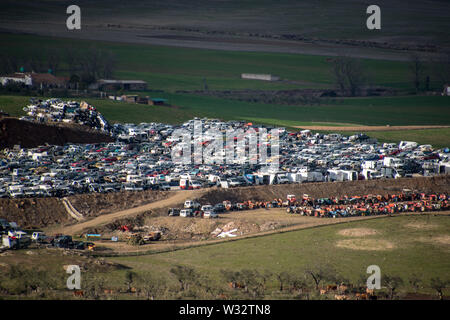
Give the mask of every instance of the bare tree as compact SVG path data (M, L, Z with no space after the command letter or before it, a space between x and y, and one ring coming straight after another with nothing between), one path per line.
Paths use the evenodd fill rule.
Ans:
M397 289L403 285L403 281L400 277L396 276L385 275L383 278L383 281L385 285L389 290L389 297L391 300L394 299Z
M149 300L153 300L162 294L166 289L164 282L159 278L154 277L152 274L147 272L147 273L139 275L137 278L138 278L138 286L145 295L146 299Z
M437 293L440 300L444 300L443 291L448 285L448 281L444 281L437 277L438 278L433 278L430 280L430 284L431 288L435 290Z
M315 266L307 268L305 272L306 274L311 276L314 282L316 290L320 289L319 288L319 285L324 281L337 282L337 273L335 269L331 266L329 265L317 265L319 266Z
M279 290L282 291L285 289L286 284L288 284L290 280L291 276L288 272L284 271L276 275L277 278L279 283Z
M53 74L54 74L58 71L60 71L58 69L61 62L61 51L56 49L49 49L47 52L47 63L48 69L50 69L52 73Z
M190 285L194 283L195 283L197 276L198 276L194 269L190 268L190 267L178 265L172 268L171 268L170 272L175 275L180 285L180 289L181 291L188 290Z
M412 274L408 281L408 282L414 290L414 291L416 294L421 287L422 281L417 274Z
M432 61L433 69L433 73L437 80L438 79L441 85L450 84L450 51L447 51L443 53L437 58Z
M410 69L412 82L417 93L420 89L420 86L423 75L424 69L424 63L422 59L419 55L415 54L411 54L410 57L409 67Z
M3 54L1 55L0 56L0 72L3 74L10 74L19 71L19 62L17 58L13 55Z
M336 83L339 89L343 95L348 95L355 96L360 93L361 88L365 84L366 80L366 76L363 68L359 60L346 57L339 57L334 60L333 71Z
M127 286L127 292L131 292L131 286L134 281L136 277L136 273L132 271L127 271L125 275L125 283Z

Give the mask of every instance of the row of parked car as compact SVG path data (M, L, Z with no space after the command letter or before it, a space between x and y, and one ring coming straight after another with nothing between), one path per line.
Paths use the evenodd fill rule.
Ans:
M348 137L337 134L314 134L308 130L289 132L282 128L257 126L243 121L221 121L217 119L200 119L196 118L179 125L157 123L117 124L110 126L110 132L116 138L116 142L99 144L52 146L47 145L35 148L16 148L2 150L0 161L0 197L24 197L65 196L77 193L156 190L194 189L216 186L225 188L249 185L294 183L406 177L416 175L428 175L450 173L449 148L435 150L429 145L420 145L414 142L403 141L399 144L391 143L378 144L375 140L361 134ZM187 143L173 132L178 129L193 135L189 147L194 150L197 143L205 148L213 143L213 137L207 134L199 136L195 131L200 127L204 131L214 129L224 135L230 130L277 130L279 139L259 140L259 147L263 144L270 150L274 147L278 148L278 154L268 153L268 163L252 162L248 155L248 146L245 154L238 154L234 160L221 163L189 162L173 162L173 150ZM222 150L207 158L217 158ZM275 158L279 165L271 163ZM237 144L232 151L237 151Z
M15 222L10 222L5 219L0 219L0 236L2 241L0 245L0 250L11 249L19 249L26 248L33 243L48 247L83 250L87 249L92 250L95 246L93 242L77 241L73 240L72 236L59 234L52 236L48 236L41 232L36 231L30 234L21 229Z

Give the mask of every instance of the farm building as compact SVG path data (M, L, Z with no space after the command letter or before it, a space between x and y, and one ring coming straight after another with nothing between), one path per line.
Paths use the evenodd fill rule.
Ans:
M159 98L150 98L149 96L143 97L141 97L137 95L124 95L120 96L108 96L109 99L119 101L123 101L129 103L147 104L150 105L167 105L167 99Z
M33 87L41 87L39 88L47 87L45 88L52 87L54 88L59 87L65 87L67 83L67 79L63 77L57 77L49 73L35 73L16 73L9 75L1 76L0 81L2 85L6 85L9 83L21 83L26 86Z
M147 90L147 82L140 80L116 80L100 79L95 83L89 86L89 89L105 91L110 91L121 90L119 89L134 91Z
M277 76L276 76L269 74L257 74L243 73L242 75L241 73L241 78L244 79L260 80L269 81L276 81L281 79Z
M166 105L167 103L167 99L157 98L152 98L148 99L148 104L151 105Z

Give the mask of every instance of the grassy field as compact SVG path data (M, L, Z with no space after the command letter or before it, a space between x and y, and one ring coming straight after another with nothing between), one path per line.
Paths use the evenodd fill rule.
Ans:
M410 282L416 275L420 281L418 293L436 295L430 284L430 280L437 277L443 280L449 281L450 255L449 247L450 231L450 220L448 216L438 215L424 215L422 216L407 216L387 217L319 227L239 240L227 241L223 243L145 255L104 258L106 262L118 263L121 268L109 269L98 264L92 259L64 255L57 251L44 250L39 254L20 251L2 258L2 267L26 262L30 266L37 272L52 272L55 283L64 295L65 275L62 266L66 264L86 265L87 271L82 271L82 288L86 288L89 279L96 278L101 280L103 287L110 288L123 288L127 272L131 271L139 275L152 275L154 279L159 279L172 292L158 298L178 296L178 281L170 271L173 266L180 265L191 268L203 279L218 290L230 294L222 270L236 271L255 270L261 273L270 272L265 293L266 298L279 298L277 274L284 272L303 278L306 269L328 265L339 279L343 279L355 285L363 278L367 278L366 270L369 265L378 265L381 269L381 281L384 288L383 278L389 276L398 276L404 281L398 290L399 295L415 292ZM1 284L5 286L20 286L20 280L11 279ZM350 229L361 234L352 235L346 234ZM125 294L116 298L136 298ZM446 289L443 294L448 295L450 290ZM376 233L369 235L369 231Z
M255 89L274 90L281 89L334 87L331 71L332 63L327 61L327 57L323 56L277 53L249 52L240 52L157 46L81 40L33 36L29 35L0 34L0 45L5 53L24 58L33 54L35 58L45 59L46 51L50 49L56 49L63 53L67 50L85 50L93 47L113 52L117 60L117 70L115 76L119 78L146 80L149 84L149 88L168 91L183 90L202 90L205 78L210 90ZM370 84L411 90L410 72L407 62L367 59L363 59L362 64L366 68ZM286 80L296 81L298 83L269 82L240 79L241 73L268 73L277 75ZM62 64L60 68L60 74L65 74L66 67Z
M111 258L115 261L129 266L138 271L155 272L167 274L170 265L179 264L190 266L203 273L209 274L214 278L218 278L222 269L238 270L246 268L255 269L260 271L269 270L276 273L282 271L301 272L310 266L332 263L338 272L354 283L360 276L365 274L366 267L372 264L379 265L384 274L397 275L407 280L412 274L420 274L424 281L437 276L447 279L450 266L450 254L448 245L450 222L447 216L416 216L414 217L400 217L376 219L321 227L224 243L208 246L146 256ZM370 236L352 238L347 236L340 235L338 231L350 228L367 228L376 230L378 234ZM380 250L364 250L363 238L379 245ZM356 249L343 248L336 245L343 240L351 240ZM393 249L383 249L383 240L393 245Z
M402 4L387 0L380 0L376 3L382 10L383 30L376 32L368 30L365 26L367 2L355 0L335 1L326 1L313 5L304 1L282 0L246 0L222 1L192 0L189 6L180 0L163 1L159 0L146 1L138 0L130 0L125 7L119 0L99 0L94 2L82 1L84 23L88 24L97 23L112 23L126 25L171 27L180 29L211 30L222 32L243 32L281 34L300 34L306 37L317 37L329 39L372 39L382 41L390 41L410 39L421 39L425 42L442 41L448 42L448 17L446 13L450 9L446 1L432 0L425 2L417 0L410 0L406 9ZM16 0L4 0L0 17L6 20L17 18L34 21L41 19L48 21L63 20L67 2L42 0L22 1L19 7Z

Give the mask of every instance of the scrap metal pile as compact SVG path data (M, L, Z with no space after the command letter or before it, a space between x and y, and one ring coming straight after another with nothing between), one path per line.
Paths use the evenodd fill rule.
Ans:
M349 196L324 198L314 198L304 193L301 199L297 199L295 195L288 195L287 200L277 199L262 201L248 200L240 202L233 202L226 200L220 203L213 205L207 204L203 205L193 200L187 200L183 209L170 208L168 212L168 216L199 217L205 217L205 213L214 213L215 215L226 212L257 209L263 208L267 209L274 208L286 208L287 213L309 216L334 218L339 217L361 216L391 214L405 212L417 212L440 211L450 210L450 196L444 193L433 194L418 193L408 191L398 194L376 195L371 194L362 196ZM187 205L193 203L197 205ZM188 215L184 213L188 210Z
M88 126L91 128L107 132L111 131L111 127L108 122L101 113L98 112L95 107L85 102L67 101L65 102L60 99L49 99L44 101L42 100L30 99L31 104L22 109L27 112L27 116L20 118L22 120L33 121L41 123L45 122L49 123L54 122L58 122L75 123Z

